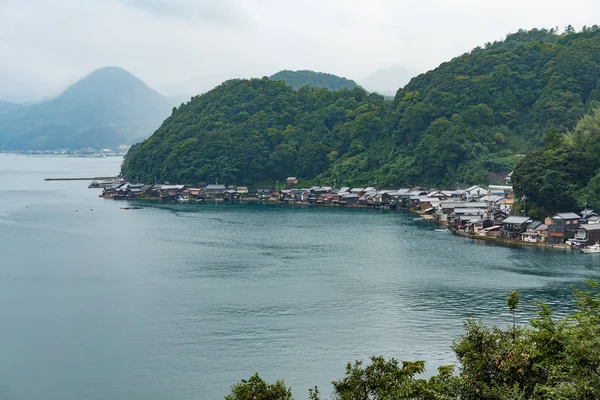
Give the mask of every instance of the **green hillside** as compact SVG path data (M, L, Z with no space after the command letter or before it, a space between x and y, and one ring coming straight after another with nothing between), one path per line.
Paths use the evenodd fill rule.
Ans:
M129 177L185 182L214 181L250 184L279 180L291 175L313 182L358 185L368 184L379 185L427 184L453 186L457 183L482 183L499 181L528 152L541 146L550 132L563 133L572 128L585 113L598 105L597 87L600 76L600 28L593 27L580 32L558 33L544 30L522 31L507 37L505 41L492 43L444 63L434 70L415 78L397 93L392 103L358 88L330 92L324 89L304 88L295 92L281 83L265 79L230 81L180 107L151 138L132 149L122 171Z
M93 147L97 148L114 147L120 144L133 143L149 136L171 112L171 104L167 99L125 70L114 67L107 67L95 71L68 88L57 97L51 100L10 111L0 115L0 149L11 150L71 148Z
M530 215L541 217L554 212L578 210L587 205L596 210L600 210L600 107L581 119L574 129L565 135L554 133L549 134L543 147L532 152L525 157L517 164L513 177L514 184L518 199ZM594 95L600 94L600 89ZM521 200L525 195L525 201Z
M323 88L333 91L341 89L351 89L359 85L354 81L331 74L306 70L293 71L287 70L283 70L271 76L270 79L277 81L282 80L296 90L297 90L304 86L309 86Z

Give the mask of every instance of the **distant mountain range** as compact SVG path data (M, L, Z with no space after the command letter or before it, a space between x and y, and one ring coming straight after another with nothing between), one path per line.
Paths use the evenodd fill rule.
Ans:
M68 88L54 99L27 106L4 102L0 102L0 150L48 150L62 148L114 148L121 144L131 144L149 137L170 114L173 103L130 73L118 67L106 67L94 71Z
M381 69L366 77L359 80L362 87L371 92L375 92L387 96L394 96L399 88L402 88L409 83L412 78L418 75L418 71L400 66L392 66L392 67Z
M269 77L272 80L278 81L280 80L291 86L295 91L304 86L322 87L332 91L347 88L349 89L360 86L355 81L342 77L331 74L306 70L293 71L289 70L283 70Z

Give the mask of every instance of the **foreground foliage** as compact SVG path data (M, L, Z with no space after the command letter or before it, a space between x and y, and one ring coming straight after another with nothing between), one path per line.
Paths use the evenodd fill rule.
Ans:
M600 28L595 26L576 33L571 27L561 34L554 30L520 31L499 42L475 49L415 78L397 93L393 102L358 88L333 91L305 87L296 91L280 82L263 79L230 81L176 109L151 138L132 148L123 166L123 172L129 180L189 183L201 182L250 185L273 184L290 176L298 176L307 183L386 186L411 184L455 186L456 182L483 183L500 180L524 154L542 145L550 132L564 133L588 112L600 104ZM560 176L547 178L563 186L567 183Z
M566 317L558 318L546 304L539 303L537 317L530 320L530 326L520 327L512 324L505 329L489 327L473 320L465 321L465 334L452 346L459 362L459 370L455 375L455 366L440 367L436 375L427 380L417 377L426 369L423 361L400 363L394 359L386 360L382 357L372 357L368 366L359 361L347 364L345 377L333 383L333 398L340 400L368 400L419 399L423 400L466 399L502 400L515 399L600 399L600 284L590 281L586 290L575 290L576 310ZM234 385L226 400L265 399L291 399L291 389L285 387L282 380L271 386L255 375L250 380ZM512 292L507 300L510 311L517 309L519 299L518 292ZM309 390L309 399L314 400L320 399L318 388ZM276 387L280 397L263 397L275 393L271 387ZM251 391L258 387L265 391ZM253 393L254 397L247 397L247 393ZM261 382L257 386L252 380Z

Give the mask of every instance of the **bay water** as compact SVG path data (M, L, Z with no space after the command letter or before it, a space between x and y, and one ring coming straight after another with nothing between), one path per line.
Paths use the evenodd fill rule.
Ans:
M99 189L88 189L85 181L43 182L46 177L110 176L119 172L120 158L28 157L0 153L0 400L222 399L232 384L257 372L269 382L283 377L299 399L306 398L307 389L317 384L327 397L331 380L343 377L346 362L378 354L403 360L425 360L430 376L438 366L456 362L450 346L461 334L464 320L472 317L504 327L512 321L504 301L511 290L520 290L522 302L517 315L522 324L536 311L531 302L543 299L563 314L572 308L572 289L588 278L600 279L600 257L571 252L510 248L478 243L433 230L433 226L403 212L261 205L130 203L98 198ZM122 210L123 205L142 205L141 210Z

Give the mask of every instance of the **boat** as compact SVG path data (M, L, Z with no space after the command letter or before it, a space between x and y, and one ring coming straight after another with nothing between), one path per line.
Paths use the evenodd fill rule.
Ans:
M130 206L126 207L120 207L120 209L125 210L131 210L142 209L142 207L138 206Z
M587 254L591 254L600 253L600 244L596 244L594 245L585 247L581 249L583 253Z
M413 221L420 221L425 219L423 217L419 217L417 218L413 218Z
M449 230L447 229L434 229L435 232L449 232Z

